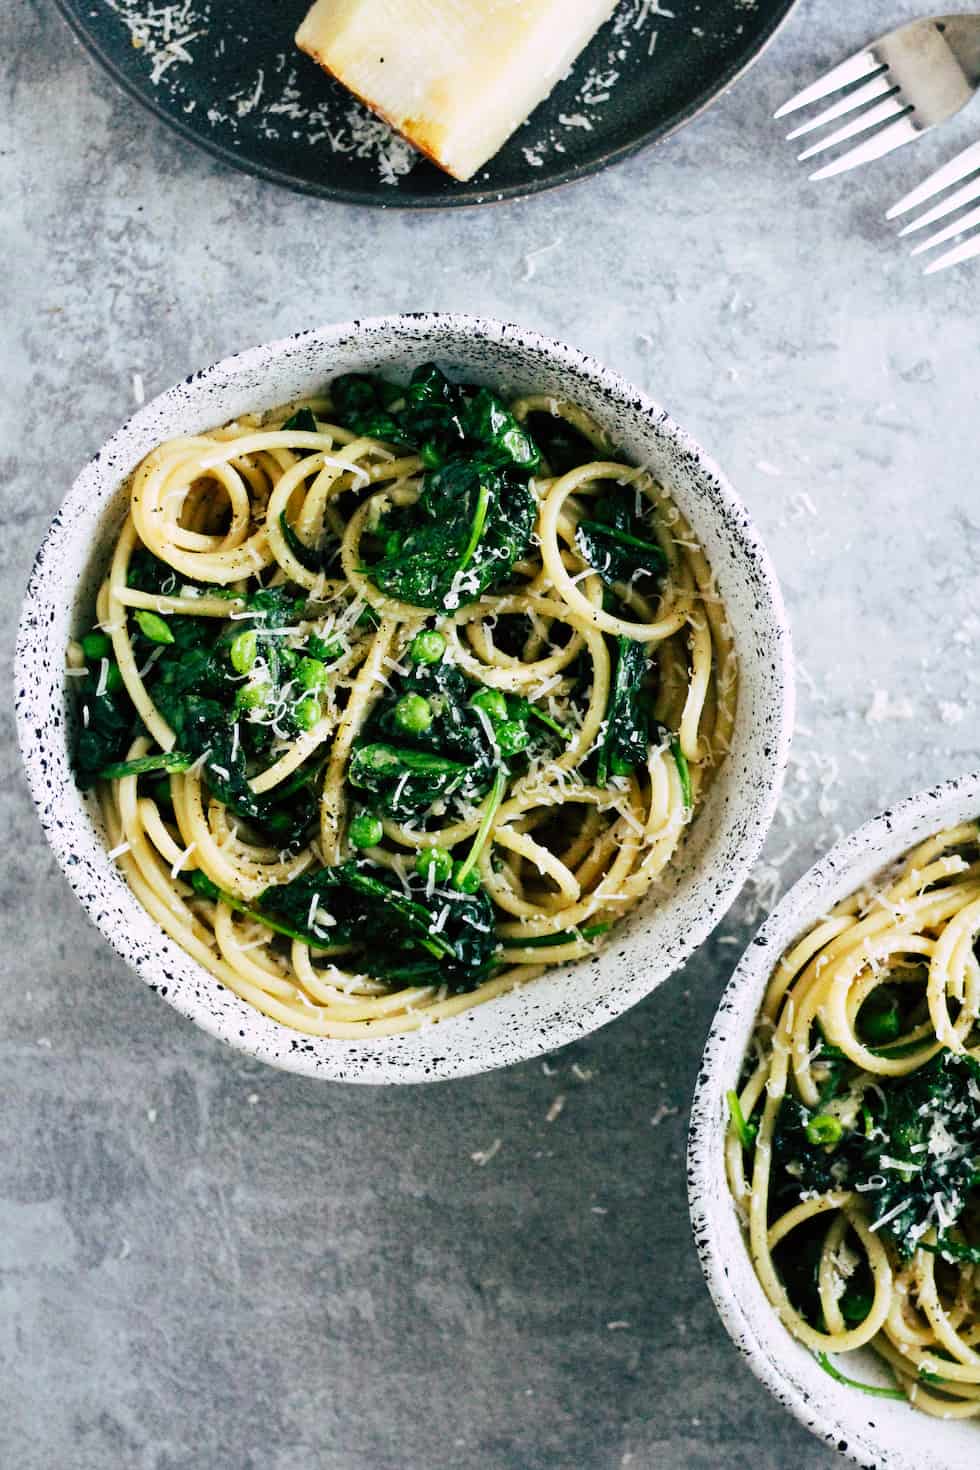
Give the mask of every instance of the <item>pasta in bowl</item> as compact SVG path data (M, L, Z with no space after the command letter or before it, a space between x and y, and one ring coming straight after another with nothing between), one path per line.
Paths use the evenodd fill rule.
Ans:
M172 431L143 439L107 505L72 614L67 679L75 778L98 801L109 855L144 911L179 948L181 973L212 976L207 1014L252 1012L242 1041L270 1059L334 1075L441 1076L540 1050L615 1013L595 966L600 953L621 974L636 942L611 950L646 908L676 905L691 818L724 782L757 687L738 678L737 624L696 525L664 474L618 432L617 409L583 370L548 362L539 339L505 342L506 330L461 319L412 319L339 329L266 349L261 392L248 354L210 371L235 385L218 394L228 415L204 417L217 395L203 390L194 411L138 416ZM786 666L776 657L779 709L765 708L766 737L777 727L761 807L768 809L779 778ZM464 1022L482 1060L451 1054ZM492 1046L480 1034L484 1015L504 1024ZM552 1022L520 1033L522 1011Z
M969 777L911 799L845 840L785 898L738 969L709 1043L691 1122L692 1216L709 1283L727 1326L761 1377L813 1428L863 1463L955 1469L974 1462L980 1410L980 1212L980 972L974 951L980 920L979 778ZM719 1170L728 1189L712 1195Z

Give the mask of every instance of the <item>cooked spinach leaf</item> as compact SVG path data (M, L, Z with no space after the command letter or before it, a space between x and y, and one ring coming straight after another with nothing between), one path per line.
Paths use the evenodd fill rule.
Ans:
M249 620L267 632L287 626L304 612L305 598L287 585L267 588L261 588L250 594L247 600Z
M127 575L127 586L148 593L165 596L198 595L235 601L238 595L233 589L200 582L182 573L178 573L143 546L137 546L131 555Z
M623 583L644 578L659 582L667 570L667 559L661 547L650 535L646 524L637 513L634 495L623 487L597 501L593 516L580 520L576 532L576 546L583 558L608 583Z
M336 557L339 544L335 537L328 538L326 542L315 548L307 545L300 538L283 510L278 518L282 533L288 547L298 562L307 570L314 573L324 572Z
M100 780L115 780L134 775L138 776L153 773L181 772L187 770L192 763L190 757L179 752L163 752L113 764L105 767L98 773Z
M302 612L305 602L287 587L261 589L250 595L246 615L237 617L222 633L215 630L213 620L189 616L170 619L175 642L163 651L147 679L155 703L177 736L177 747L199 757L213 744L223 730L231 740L231 726L237 721L246 755L262 754L275 738L289 738L303 728L297 717L304 697L294 678L300 655L288 647L281 632Z
M248 917L284 937L307 942L307 935L294 929L221 889L200 869L193 869L189 876L189 883L196 894L213 902L221 901L227 904L231 909Z
M451 383L435 364L427 363L415 370L407 387L401 388L380 378L364 375L342 375L331 383L331 396L338 419L359 434L379 438L420 453L426 466L434 468L463 449L493 451L500 462L532 473L540 463L540 453L532 436L521 426L499 398L487 389Z
M945 1230L938 1237L934 1245L924 1244L922 1248L943 1256L952 1261L960 1261L980 1265L980 1245L974 1245L952 1238Z
M409 893L392 873L363 859L303 874L289 883L264 890L257 907L316 945L364 941L364 934L370 933L370 974L395 984L445 985L454 993L468 992L480 984L490 973L498 943L494 929L492 903L482 890L470 895L445 891L427 896L425 880L416 874L407 880Z
M318 806L315 795L306 784L289 793L278 793L268 796L256 796L250 785L245 751L240 740L236 750L231 729L209 719L201 723L188 742L194 752L205 757L204 771L207 784L213 795L231 811L270 835L279 847L286 849L299 846L316 819Z
M666 571L666 558L658 545L606 525L597 520L583 519L578 525L576 532L576 544L586 562L607 582L627 582L640 575L659 577Z
M974 1058L945 1050L908 1076L878 1079L878 1085L864 1094L864 1114L855 1127L842 1129L840 1139L830 1148L813 1143L817 1114L789 1096L781 1105L774 1138L777 1194L784 1195L806 1190L855 1189L861 1196L873 1227L889 1235L903 1259L911 1255L932 1224L943 1227L942 1248L955 1256L963 1245L950 1238L949 1233L977 1203L980 1186L980 1064Z
M603 736L597 763L596 784L604 787L611 777L625 775L646 761L650 740L650 718L644 705L642 685L648 669L648 659L643 645L632 639L622 636L616 640L613 670Z
M497 397L484 387L465 400L460 416L464 437L478 444L495 450L506 460L530 473L540 466L541 457L539 449L531 436Z
M418 663L392 681L366 723L351 759L347 774L369 811L401 822L424 820L432 808L454 795L474 804L482 801L514 763L566 737L560 725L521 697L505 695L470 681L457 666L443 660L435 663Z
M545 710L521 696L509 695L506 700L509 719L519 721L524 724L533 720L561 741L567 743L570 738L569 732Z
M348 774L351 785L372 795L376 800L370 805L396 820L407 820L460 789L467 771L465 764L430 752L376 742L358 746L351 759Z
M540 453L533 438L499 399L487 389L451 383L435 364L426 364L416 370L405 389L365 375L345 375L332 382L331 391L337 416L357 433L377 437L419 454L427 471L417 504L389 511L378 528L381 554L365 569L382 592L416 607L449 609L480 596L485 589L504 580L514 562L527 551L537 509L527 481L540 464Z
M339 422L361 436L381 439L400 447L410 448L415 446L412 438L408 436L408 426L388 410L390 405L407 399L406 390L399 389L378 377L359 374L338 375L331 383L330 390L335 415Z
M980 1187L980 1062L945 1050L898 1085L884 1086L885 1105L880 1118L872 1105L873 1120L884 1137L867 1141L864 1163L865 1184L872 1173L884 1173L885 1188L867 1192L873 1224L885 1226L903 1256L909 1256L933 1220L947 1229L963 1216L971 1192ZM900 1167L883 1165L885 1155Z
M83 678L78 680L79 722L74 736L73 767L77 783L82 790L88 789L108 768L122 760L133 739L141 727L136 712L122 683L117 664L105 658L88 667Z
M597 457L596 449L584 435L560 415L537 411L528 416L527 427L537 444L551 474L561 476L580 465L588 463Z
M479 801L491 787L500 756L493 737L493 728L472 703L476 687L455 665L443 662L417 665L391 683L366 724L348 769L351 784L366 793L365 802L375 813L403 822L423 816L434 804L456 793L470 801ZM422 728L406 729L404 710L415 708L415 701L423 701L428 720Z
M154 703L175 734L175 750L128 763L123 758L132 739L142 728L113 663L89 669L82 683L82 702L89 715L76 740L75 767L80 784L86 785L100 775L110 779L124 775L181 770L199 762L212 795L285 849L300 843L316 816L316 795L304 770L270 796L256 796L249 783L253 762L265 760L274 739L293 737L318 717L317 694L302 683L303 652L290 649L281 633L301 614L306 602L287 586L254 591L243 615L236 615L224 629L213 619L184 614L166 619L172 642L161 644L134 615L130 628L135 655ZM175 576L167 566L141 547L132 558L129 583L161 595L174 591Z
M127 574L127 586L156 595L178 595L180 591L179 583L190 583L190 579L183 576L178 577L174 569L156 557L148 549L138 545L131 554Z
M427 475L416 506L393 511L383 518L379 530L385 538L384 554L366 570L377 586L389 596L419 607L449 610L478 598L483 592L506 578L514 562L527 552L536 512L535 501L527 484L487 458L476 457L451 459Z
M301 407L283 422L282 430L291 430L312 433L319 433L319 428L313 411L307 407Z

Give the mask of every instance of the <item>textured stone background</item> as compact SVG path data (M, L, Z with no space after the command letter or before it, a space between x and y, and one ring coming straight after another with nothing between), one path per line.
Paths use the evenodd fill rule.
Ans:
M592 181L523 204L426 218L329 207L257 184L191 150L120 95L80 52L47 0L0 0L3 278L9 320L0 399L3 517L0 635L6 659L30 558L73 473L133 406L134 372L151 393L228 351L320 321L403 307L472 309L517 319L588 348L653 392L723 461L770 541L795 622L802 693L798 738L783 809L756 878L716 938L654 997L574 1050L504 1073L420 1091L348 1090L265 1072L200 1034L125 973L70 897L34 825L5 711L0 783L5 841L0 1059L0 1465L26 1470L308 1470L619 1470L828 1468L833 1457L776 1407L730 1349L701 1280L687 1228L683 1165L685 1118L699 1053L720 989L761 911L834 837L898 796L977 764L977 572L975 271L924 281L882 224L883 209L904 187L972 137L969 118L882 165L836 184L809 187L767 116L787 92L888 20L918 13L918 0L852 4L805 0L773 49L728 98L666 145ZM500 1138L500 1152L483 1168L472 1157ZM528 281L527 254L552 244Z

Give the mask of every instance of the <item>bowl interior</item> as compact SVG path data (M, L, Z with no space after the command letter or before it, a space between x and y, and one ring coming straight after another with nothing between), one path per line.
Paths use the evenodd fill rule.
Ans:
M213 1033L267 1062L324 1077L371 1082L424 1080L476 1072L536 1055L578 1037L617 1015L663 981L708 934L734 899L765 838L781 785L791 728L793 699L789 637L778 586L750 520L721 474L658 405L581 353L515 327L466 317L433 315L378 319L318 330L254 349L193 375L139 411L83 471L55 519L35 565L20 627L16 685L20 736L29 779L45 831L80 900L119 953L176 1007ZM526 987L445 1023L403 1036L360 1042L308 1039L271 1022L226 990L159 931L109 862L96 816L74 787L68 763L66 691L63 664L66 639L90 621L94 594L112 536L125 507L125 478L156 442L179 433L193 433L312 392L340 372L382 370L399 377L432 357L454 373L508 392L531 390L574 398L602 422L631 459L651 466L691 522L713 566L738 651L740 680L737 722L730 755L688 837L681 863L619 929L602 956L544 975Z
M862 1465L899 1470L966 1470L977 1465L980 1454L980 1421L940 1421L897 1401L869 1396L832 1380L778 1320L757 1278L726 1181L723 1146L727 1122L726 1091L736 1085L770 974L781 955L835 904L878 875L933 832L980 815L980 776L978 772L911 797L846 837L787 894L744 954L722 999L707 1043L692 1112L689 1167L692 1224L708 1286L727 1330L757 1376L809 1429ZM870 1348L849 1354L841 1370L863 1382L891 1388L895 1385Z

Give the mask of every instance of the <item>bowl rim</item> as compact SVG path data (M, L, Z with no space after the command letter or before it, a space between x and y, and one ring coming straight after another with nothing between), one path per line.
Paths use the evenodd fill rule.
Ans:
M670 977L703 942L735 900L761 850L777 806L788 761L795 706L795 690L790 626L775 570L757 528L722 470L655 400L587 352L513 323L462 313L417 312L383 315L316 327L236 352L184 378L133 413L84 465L53 518L33 562L19 622L14 663L19 746L30 790L45 836L82 907L120 957L177 1010L217 1038L272 1065L316 1078L366 1083L417 1082L471 1075L536 1057L588 1034L624 1013ZM751 799L753 820L738 845L738 860L716 876L715 898L690 925L669 969L651 984L639 975L617 992L616 1005L548 1017L547 1027L529 1024L495 1041L492 1057L437 1058L445 1065L437 1071L423 1052L408 1062L398 1056L399 1046L424 1034L419 1031L355 1042L300 1036L239 1000L175 945L175 951L202 978L270 1025L273 1035L302 1041L281 1053L260 1039L246 1037L226 1016L216 1016L189 987L158 986L151 956L134 953L126 946L123 923L94 900L80 879L78 849L97 844L91 857L101 873L115 874L98 833L71 834L52 809L46 785L45 745L37 740L44 695L60 698L61 665L37 673L37 618L63 604L45 571L53 551L78 541L72 527L82 507L107 504L134 463L129 442L166 410L208 391L229 392L236 382L314 344L323 355L353 339L383 336L394 356L431 333L444 338L447 332L457 339L456 355L465 359L467 342L489 343L499 351L534 352L556 373L564 373L607 394L632 415L654 421L659 432L712 483L713 498L739 526L739 555L752 569L767 636L766 656L783 696L772 712L768 764ZM461 1025L479 1024L482 1005L438 1025L440 1042ZM65 732L60 727L47 744L64 750ZM357 1064L344 1067L343 1058L356 1045ZM151 920L165 947L174 942ZM139 902L118 875L133 905Z
M917 1446L910 1455L876 1441L877 1426L864 1420L861 1410L870 1402L854 1390L855 1416L846 1418L775 1366L756 1328L756 1321L773 1322L775 1313L759 1286L759 1298L750 1305L736 1296L716 1222L720 1203L726 1205L725 1239L731 1238L729 1223L736 1217L724 1173L720 1144L724 1131L724 1093L734 1083L722 1073L726 1050L741 1036L738 1054L743 1057L774 963L828 908L883 871L929 835L973 813L980 815L980 768L920 790L896 802L844 835L792 885L747 945L721 997L706 1040L692 1103L687 1152L687 1170L690 1219L702 1273L721 1321L754 1375L811 1433L866 1470L948 1470L941 1457L927 1463ZM943 1421L918 1414L916 1422L938 1427ZM833 1379L815 1378L829 1398ZM799 1346L784 1327L786 1343ZM744 1243L744 1234L736 1219L737 1236Z

